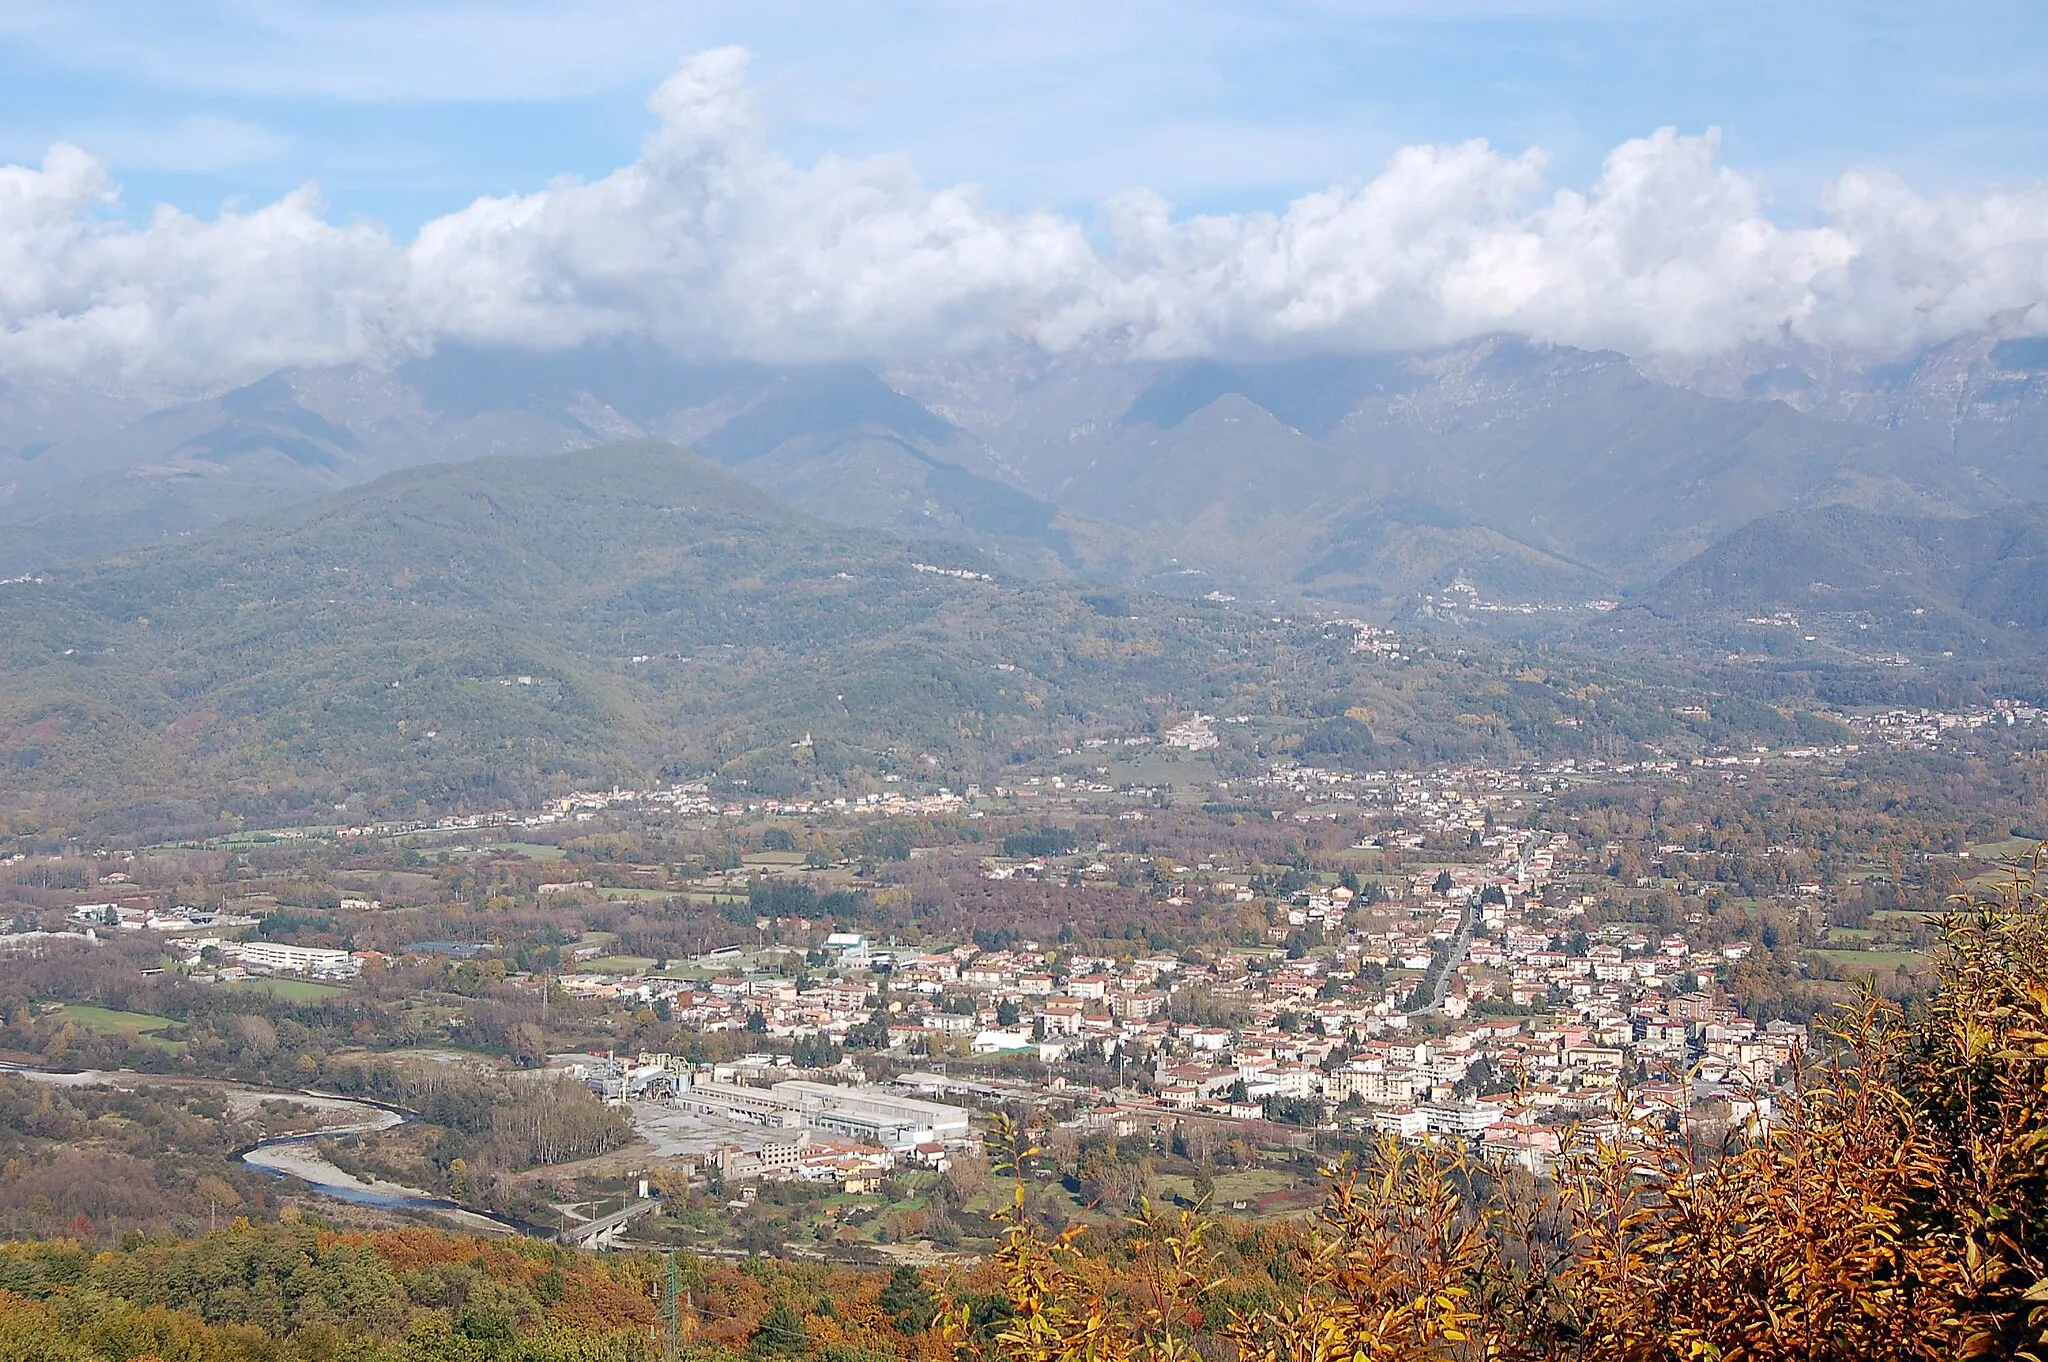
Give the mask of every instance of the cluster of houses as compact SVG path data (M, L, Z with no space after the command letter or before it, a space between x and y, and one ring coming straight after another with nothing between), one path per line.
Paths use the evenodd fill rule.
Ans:
M1615 767L1567 760L1510 771L1463 766L1424 773L1350 773L1288 764L1237 784L1236 794L1290 804L1301 821L1372 812L1390 862L1422 861L1428 846L1457 845L1459 857L1361 881L1258 881L1227 852L1188 865L1096 849L983 864L988 877L1103 878L1133 859L1164 885L1166 903L1261 904L1267 941L1205 954L1098 954L1045 943L896 947L849 932L822 937L803 975L760 967L762 958L734 948L704 959L710 974L566 973L551 981L567 992L625 1008L653 1006L687 1030L833 1039L936 1062L950 1056L1025 1056L1036 1082L1096 1084L1094 1101L1179 1118L1345 1123L1404 1136L1471 1138L1538 1166L1574 1122L1702 1108L1740 1120L1769 1120L1770 1095L1808 1043L1802 1026L1742 1018L1722 987L1748 947L1596 918L1575 884L1602 869L1612 848L1518 823L1566 783L1595 770L1679 770L1679 760ZM662 1102L778 1132L715 1151L725 1172L839 1168L849 1160L944 1157L953 1137L933 1125L859 1115L843 1088L828 1103L790 1079L764 1084L693 1072L666 1056L591 1071L606 1096ZM78 905L71 917L84 930L174 932L196 970L345 979L361 971L365 955L207 934L254 920L117 902ZM563 796L538 817L577 820L616 806L655 805L689 812L894 815L958 810L982 791L726 805L700 784ZM1905 711L1867 721L1908 735L1970 726L1968 719ZM2033 723L2039 712L2005 706L1982 723ZM485 946L419 942L414 949L457 955ZM542 886L544 896L596 887L582 881ZM783 922L816 943L809 921Z
M1030 1071L1064 1087L1083 1061L1107 1103L1212 1119L1348 1122L1397 1134L1470 1137L1533 1165L1554 1155L1566 1127L1614 1118L1618 1099L1634 1113L1703 1107L1737 1119L1769 1119L1768 1091L1785 1077L1808 1041L1804 1026L1742 1018L1720 986L1747 946L1697 947L1681 933L1588 921L1591 900L1559 889L1606 852L1550 831L1494 825L1440 788L1425 794L1437 811L1421 825L1470 822L1486 860L1428 867L1362 895L1345 885L1311 884L1267 903L1270 942L1314 945L1224 951L1213 961L1160 953L1114 958L1026 941L1001 949L880 947L851 932L830 937L827 969L805 978L740 969L700 982L649 976L565 975L564 989L633 1004L660 1001L684 1027L791 1037L823 1036L921 1057L1020 1054L1049 1067ZM1249 880L1220 860L1169 869L1175 900L1201 895L1256 901ZM714 1083L675 1096L735 1120L769 1098L743 1086L738 1096Z
M2048 723L2048 710L2022 702L2001 701L1991 706L1941 710L1926 708L1897 708L1875 713L1842 716L1849 727L1861 738L1893 746L1930 749L1951 738L1969 735L1986 728L2011 728Z
M187 933L255 925L257 918L192 906L156 907L151 901L131 901L80 904L73 907L68 915L72 922L99 930Z

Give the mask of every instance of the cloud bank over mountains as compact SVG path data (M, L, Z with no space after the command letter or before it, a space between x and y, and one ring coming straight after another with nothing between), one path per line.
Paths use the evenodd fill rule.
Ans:
M1430 346L1497 331L1636 354L1707 354L1750 342L1798 341L1865 352L1895 353L2005 319L2025 331L2048 331L2048 190L2039 185L1930 199L1882 172L1846 173L1830 189L1821 221L1798 227L1774 223L1757 182L1720 163L1718 137L1661 131L1614 148L1590 189L1550 189L1541 152L1506 155L1482 142L1406 148L1374 178L1301 197L1280 213L1178 218L1161 197L1137 190L1105 204L1097 229L1061 214L999 212L968 186L928 187L897 157L795 166L775 150L748 94L746 53L726 48L688 58L649 100L657 124L636 159L605 177L475 202L399 242L375 224L329 221L313 188L208 221L165 208L138 227L110 215L119 189L92 156L60 144L36 167L0 167L0 372L206 385L246 379L271 369L421 353L444 339L552 348L614 333L654 336L688 352L782 362L964 350L1012 335L1057 350L1108 343L1145 356Z

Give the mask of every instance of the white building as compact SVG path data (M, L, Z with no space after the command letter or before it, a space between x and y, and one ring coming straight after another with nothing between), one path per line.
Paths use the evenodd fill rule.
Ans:
M800 1112L767 1089L717 1081L694 1081L678 1091L674 1100L678 1106L735 1121L775 1127L799 1127L803 1124Z
M1413 1107L1402 1105L1378 1109L1372 1113L1371 1120L1374 1129L1381 1134L1390 1134L1403 1138L1416 1138L1428 1131L1427 1119L1422 1112Z
M1498 1104L1486 1102L1429 1102L1421 1105L1419 1109L1430 1134L1454 1138L1477 1139L1489 1128L1502 1119L1504 1109Z
M801 1111L806 1127L831 1131L890 1149L912 1148L921 1143L958 1143L970 1138L969 1114L965 1109L911 1098L873 1087L848 1087L791 1079L774 1085L773 1094Z
M840 964L847 966L860 966L868 963L870 956L867 938L863 933L832 933L826 938L825 949L839 952Z
M851 1087L788 1079L767 1089L719 1082L695 1082L677 1092L677 1105L729 1119L761 1125L829 1132L895 1151L930 1143L961 1143L970 1139L969 1113L965 1109L913 1098L874 1087Z
M248 969L316 975L335 978L354 977L360 973L362 962L346 950L304 947L257 941L219 943L222 953Z

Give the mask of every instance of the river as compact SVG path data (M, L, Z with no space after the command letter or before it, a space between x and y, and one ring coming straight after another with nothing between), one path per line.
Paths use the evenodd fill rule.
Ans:
M317 1144L321 1139L396 1129L409 1119L403 1112L385 1105L327 1094L273 1091L209 1082L204 1085L224 1092L238 1112L256 1112L264 1102L284 1100L334 1117L312 1132L261 1139L240 1153L247 1166L275 1177L293 1179L334 1200L383 1210L426 1212L477 1233L521 1234L517 1226L415 1188L378 1179L363 1180L339 1168L320 1154ZM0 1074L15 1074L31 1081L64 1086L127 1086L135 1082L159 1081L182 1086L193 1080L165 1079L124 1071L66 1073L0 1063Z

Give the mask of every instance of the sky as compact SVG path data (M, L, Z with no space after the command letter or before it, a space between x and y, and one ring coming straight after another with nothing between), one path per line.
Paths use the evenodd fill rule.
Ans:
M430 346L447 337L531 344L624 330L656 333L684 347L779 359L964 347L1014 333L1056 348L1113 338L1148 353L1428 344L1492 328L1638 351L1705 351L1772 337L1895 350L2034 308L2048 293L2048 7L2033 3L1624 3L1620 0L1114 0L666 3L655 0L361 0L0 0L0 365L218 376Z

